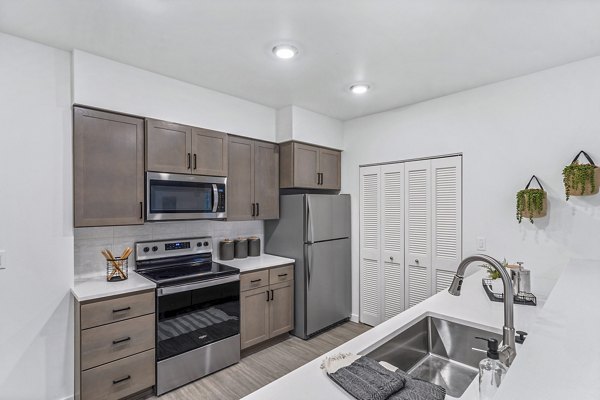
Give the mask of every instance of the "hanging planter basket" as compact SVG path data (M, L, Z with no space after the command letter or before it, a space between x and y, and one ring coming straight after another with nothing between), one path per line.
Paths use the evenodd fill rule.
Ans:
M524 189L519 191L516 196L517 203L516 206L516 218L520 224L523 218L528 218L532 224L533 223L533 219L547 216L547 194L544 190L543 187L537 177L533 175ZM539 189L529 188L534 179L538 183Z
M563 168L563 179L565 190L566 200L569 200L570 196L585 196L597 194L599 192L600 184L600 168L597 167L591 158L586 152L581 150L573 160L571 164ZM578 159L581 154L583 154L587 160L589 164L579 164Z

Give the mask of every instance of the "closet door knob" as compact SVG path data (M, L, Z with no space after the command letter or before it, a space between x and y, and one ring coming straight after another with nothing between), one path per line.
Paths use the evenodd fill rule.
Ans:
M417 259L415 259L415 263L418 264L419 264L419 260Z
M395 259L393 258L395 257L391 256L388 258L392 261Z

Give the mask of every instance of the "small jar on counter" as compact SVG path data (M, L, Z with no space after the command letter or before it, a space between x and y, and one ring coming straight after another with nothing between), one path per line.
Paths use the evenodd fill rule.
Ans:
M238 259L247 258L248 254L248 242L246 238L239 238L235 240L235 246L234 252L235 258L240 258Z

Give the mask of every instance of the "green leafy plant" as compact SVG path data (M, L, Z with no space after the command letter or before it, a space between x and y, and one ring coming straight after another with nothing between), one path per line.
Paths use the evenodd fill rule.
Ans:
M494 280L500 278L501 276L500 272L494 268L487 264L483 264L480 266L484 268L487 270L488 276L489 279ZM505 268L508 264L505 258L502 263L502 264Z
M545 193L543 189L523 189L518 192L516 196L517 203L516 206L516 217L519 223L521 223L523 215L526 210L528 213L530 222L533 223L533 217L535 213L541 213L544 207L544 203Z
M569 200L571 193L577 193L578 190L582 196L584 193L588 183L593 193L596 187L595 172L596 166L591 164L579 164L577 161L563 168L563 180L565 188L566 200Z

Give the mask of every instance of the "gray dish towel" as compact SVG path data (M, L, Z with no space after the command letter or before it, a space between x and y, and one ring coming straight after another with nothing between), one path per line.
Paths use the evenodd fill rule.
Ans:
M444 400L445 398L446 392L444 388L438 385L419 379L413 378L402 370L398 369L394 372L405 379L405 385L403 389L397 392L388 398L388 400Z
M351 395L359 400L386 400L403 388L404 388L406 380L403 376L387 369L382 366L376 361L366 357L361 357L348 366L340 368L335 372L327 375L334 381Z

